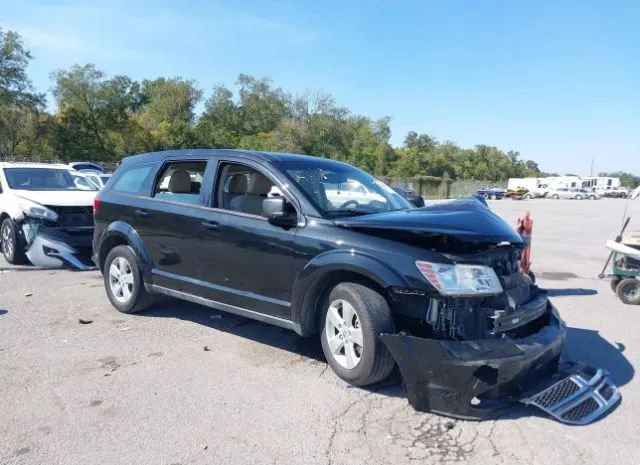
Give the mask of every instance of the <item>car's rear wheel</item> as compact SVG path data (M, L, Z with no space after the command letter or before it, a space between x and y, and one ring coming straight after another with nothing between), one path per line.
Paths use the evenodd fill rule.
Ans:
M524 199L531 200L533 198L532 194L528 193L524 195Z
M580 195L576 195L575 199L578 200L582 200L582 196Z
M151 305L153 300L151 295L145 289L137 259L132 249L129 246L123 245L112 248L105 261L103 273L106 292L113 306L119 311L123 313L133 313L141 311L145 309Z
M391 355L380 339L380 333L395 333L395 325L387 302L378 292L362 284L346 282L335 286L323 301L320 323L322 348L329 365L340 378L353 385L362 386L381 381L389 375L395 363Z
M552 199L558 200L559 199L559 195L555 194L552 196Z
M617 287L616 292L619 298L623 303L633 305L640 305L640 280L633 278L628 278L621 280Z
M6 218L0 226L0 245L4 257L7 262L11 264L23 264L27 262L23 244L16 223L10 218Z

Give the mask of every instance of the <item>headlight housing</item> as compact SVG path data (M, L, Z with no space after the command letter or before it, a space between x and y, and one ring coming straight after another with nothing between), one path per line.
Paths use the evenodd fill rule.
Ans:
M50 209L34 202L24 199L19 200L19 205L25 215L26 216L31 218L45 220L53 222L57 221L59 217L57 213Z
M487 266L480 265L460 264L449 264L435 263L423 261L416 261L415 264L421 273L442 295L451 296L470 296L493 295L500 294L503 290L499 280L493 269Z

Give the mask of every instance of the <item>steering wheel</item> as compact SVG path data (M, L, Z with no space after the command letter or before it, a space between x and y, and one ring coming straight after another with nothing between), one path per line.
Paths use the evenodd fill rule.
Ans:
M349 200L341 205L340 208L348 209L349 208L356 208L360 205L359 204L356 200Z

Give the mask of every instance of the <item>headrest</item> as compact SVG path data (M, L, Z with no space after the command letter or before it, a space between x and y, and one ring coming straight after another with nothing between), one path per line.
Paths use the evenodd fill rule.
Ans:
M231 178L229 185L228 192L230 194L245 194L247 191L247 177L242 174L234 174Z
M184 170L179 170L174 172L171 176L168 187L168 191L172 193L191 193L191 177L189 172Z
M249 191L253 194L263 195L267 195L270 191L273 185L271 181L267 177L262 174L257 172L253 175L251 187Z

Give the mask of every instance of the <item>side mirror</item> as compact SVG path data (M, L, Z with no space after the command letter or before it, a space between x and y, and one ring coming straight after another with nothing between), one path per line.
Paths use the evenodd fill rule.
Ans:
M287 208L286 199L283 197L271 197L263 200L263 216L267 218L268 222L273 225L288 229L295 227L297 224L297 216L295 212Z

